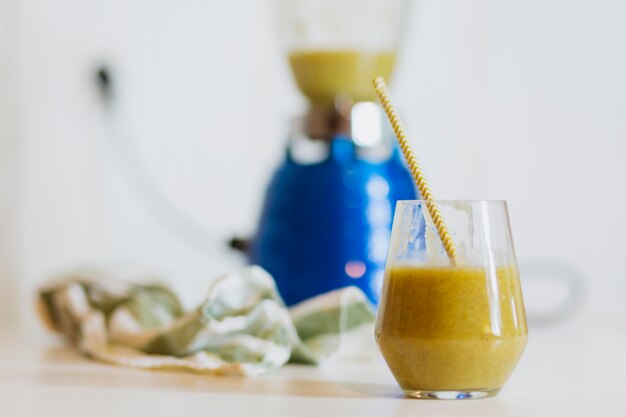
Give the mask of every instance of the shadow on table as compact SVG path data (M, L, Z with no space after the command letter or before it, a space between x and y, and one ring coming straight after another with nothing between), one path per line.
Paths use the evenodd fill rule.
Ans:
M362 383L341 383L345 388L368 397L373 397L382 398L380 397L407 399L404 394L399 387L391 385L380 384Z

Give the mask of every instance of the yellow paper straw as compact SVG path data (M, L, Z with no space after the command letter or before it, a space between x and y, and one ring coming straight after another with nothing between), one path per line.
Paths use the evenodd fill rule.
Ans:
M426 181L419 164L410 145L405 131L395 110L394 109L389 96L389 92L383 77L378 76L373 80L374 88L396 136L415 183L434 223L445 250L453 265L457 265L456 252L456 248L452 237L433 198L431 190Z

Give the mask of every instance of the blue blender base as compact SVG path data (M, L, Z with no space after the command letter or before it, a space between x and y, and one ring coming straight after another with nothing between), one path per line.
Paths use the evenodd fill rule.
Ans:
M322 162L310 165L300 165L291 158L288 151L285 161L275 174L268 188L257 234L249 253L250 262L260 265L272 274L276 281L280 293L287 305L292 305L322 293L350 285L358 286L374 304L378 304L394 210L396 201L416 199L417 195L412 180L396 148L389 159L376 163L357 158L352 141L337 138L331 142L329 157Z

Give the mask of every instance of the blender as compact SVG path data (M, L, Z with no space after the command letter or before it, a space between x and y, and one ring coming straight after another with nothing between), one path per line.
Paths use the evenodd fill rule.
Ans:
M389 79L394 67L408 2L404 0L275 0L274 16L296 84L309 103L307 113L292 119L284 160L275 172L267 189L256 234L247 250L250 262L260 265L274 276L280 293L287 304L292 305L319 294L350 285L358 286L374 304L378 302L396 200L415 200L418 196L410 175L402 159L382 110L376 102L371 80L379 74Z

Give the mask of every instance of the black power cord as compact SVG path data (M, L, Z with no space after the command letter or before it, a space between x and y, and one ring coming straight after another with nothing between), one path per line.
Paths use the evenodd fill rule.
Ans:
M144 207L162 224L170 231L186 243L201 251L204 255L220 252L226 252L228 247L244 252L248 249L248 240L235 237L226 242L213 236L205 227L181 211L158 187L142 164L127 134L126 140L122 140L123 133L129 130L121 128L126 125L120 117L119 103L114 103L115 85L111 70L105 65L99 65L94 72L95 83L103 104L106 117L107 142L124 178L129 186L136 194Z

